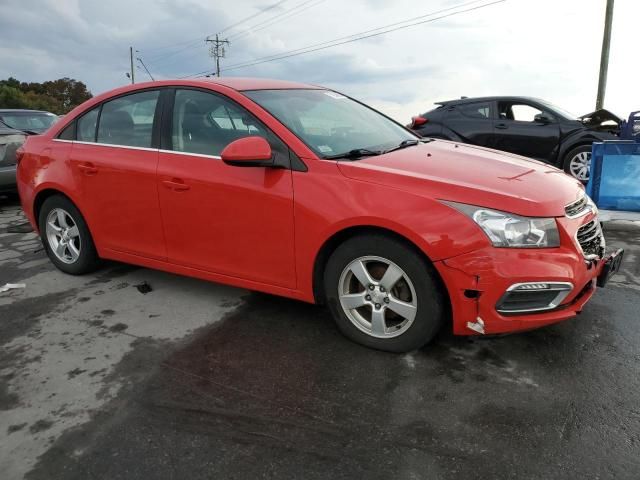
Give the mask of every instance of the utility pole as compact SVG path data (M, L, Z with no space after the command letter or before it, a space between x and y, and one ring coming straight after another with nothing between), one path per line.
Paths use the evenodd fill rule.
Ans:
M137 59L143 67L146 72L153 82L154 81L155 81L154 77L151 74L147 67L143 61L141 57L136 57Z
M130 46L130 69L131 83L134 84L135 82L135 76L134 63L133 48L134 47Z
M224 58L226 53L225 49L225 45L229 46L229 41L225 39L220 41L219 34L216 34L214 39L208 36L205 41L212 44L210 48L210 56L215 59L216 67L216 76L220 77L220 58Z
M601 54L600 68L596 106L596 110L602 109L605 97L608 69L610 46L613 14L614 4L614 0L607 0L605 15L604 33Z

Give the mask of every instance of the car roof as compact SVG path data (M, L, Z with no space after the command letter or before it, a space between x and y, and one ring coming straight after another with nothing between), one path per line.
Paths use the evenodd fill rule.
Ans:
M472 103L487 101L525 101L542 102L542 100L534 97L522 96L486 96L484 97L463 97L459 99L447 100L445 101L433 102L437 105L445 106L446 105L454 105Z
M215 78L209 78L202 80L194 80L194 82L205 82L214 83L232 88L239 91L252 90L281 89L321 89L322 87L303 83L284 80L259 78L241 77L217 77Z
M150 82L138 83L131 85L127 85L98 95L98 97L109 97L121 93L156 87L177 86L206 87L212 84L223 86L238 91L263 90L288 89L323 89L323 87L291 81L260 78L238 77L207 77L209 78L187 79L166 79Z

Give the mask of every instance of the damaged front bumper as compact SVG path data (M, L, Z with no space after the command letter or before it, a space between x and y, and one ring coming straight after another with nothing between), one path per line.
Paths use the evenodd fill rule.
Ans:
M497 334L529 330L569 319L580 313L595 291L598 278L608 277L619 268L621 256L618 252L615 260L605 259L594 259L586 261L582 253L575 248L566 246L552 250L530 250L487 247L480 250L434 263L447 287L451 301L454 335Z

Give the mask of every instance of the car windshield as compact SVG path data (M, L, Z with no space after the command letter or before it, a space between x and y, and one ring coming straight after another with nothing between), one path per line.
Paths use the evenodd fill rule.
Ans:
M249 97L268 111L285 125L321 157L335 157L352 152L365 150L376 153L396 146L406 140L413 140L417 138L398 124L369 108L336 92L319 89L285 89L283 90L260 90L243 92Z
M9 127L19 130L30 131L38 133L42 133L55 123L58 118L56 115L49 113L0 113L0 120Z
M578 116L573 113L563 109L551 103L544 101L546 102L540 102L549 109L553 111L561 116L565 117L566 119L577 120Z

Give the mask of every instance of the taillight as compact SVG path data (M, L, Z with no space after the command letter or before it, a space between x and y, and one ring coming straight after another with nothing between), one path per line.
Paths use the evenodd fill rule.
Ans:
M25 153L24 148L24 146L20 146L16 151L16 164L19 164L23 157Z
M423 125L427 123L428 123L428 119L426 117L418 116L414 116L413 118L412 116L412 121L411 128L415 128Z

